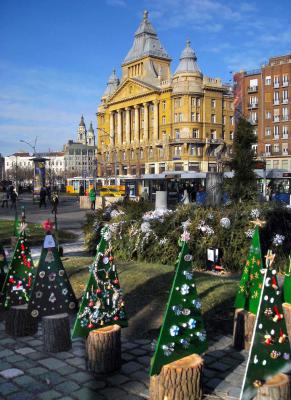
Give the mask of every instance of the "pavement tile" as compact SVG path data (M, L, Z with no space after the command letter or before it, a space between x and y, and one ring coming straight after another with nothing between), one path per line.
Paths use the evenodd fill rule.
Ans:
M141 356L143 357L139 357L135 360L147 367L151 366L150 365L150 363L151 357L147 356Z
M81 356L81 357L85 355L85 349L83 348L77 348L73 350L72 353L76 356Z
M120 374L119 373L108 377L107 378L106 380L112 385L117 386L121 385L129 380L129 377L125 376L126 375Z
M31 348L32 347L24 347L22 348L16 349L15 352L22 355L25 355L36 352L36 350Z
M0 373L1 376L6 379L10 379L15 378L19 376L24 374L25 373L21 370L16 368L9 368L11 369L2 370Z
M8 349L7 349L0 351L0 359L7 358L7 357L15 355L14 352Z
M212 357L219 358L219 359L225 356L225 353L223 351L219 350L216 350L212 351L208 351L206 354Z
M130 353L136 356L139 356L144 355L148 352L145 350L140 348L136 348L131 350L130 349Z
M118 400L142 400L145 398L142 396L138 396L131 394L127 394L125 395L120 397Z
M32 339L34 340L30 340L30 341L26 343L30 346L34 346L33 347L44 345L43 344L42 340L38 339Z
M143 370L140 370L138 371L131 374L130 373L130 377L142 382L147 385L149 383L150 377L148 372Z
M207 378L211 378L217 375L217 371L212 370L208 368L204 368L203 371L203 376Z
M67 380L64 382L59 384L54 387L56 390L66 394L71 394L72 396L75 392L75 391L79 389L80 387L76 382Z
M103 390L100 391L100 395L101 394L108 400L119 400L121 396L127 395L126 394L126 392L118 388L113 388L107 388Z
M122 373L129 374L138 370L142 368L142 366L134 361L130 361L130 362L123 364L121 370Z
M224 372L230 369L231 367L231 365L222 363L223 362L216 362L211 364L210 368L221 372Z
M71 379L75 381L77 381L77 383L83 383L88 381L93 378L91 374L86 372L80 371L81 372L76 372L67 376L66 379Z
M9 360L9 362L14 363L22 361L26 360L24 359L26 358L21 355L14 355L8 358Z
M135 344L133 343L128 342L124 344L123 343L122 348L128 350L138 347L138 344Z
M13 382L22 387L29 387L33 385L37 385L38 383L35 379L27 375L23 375L18 377L16 377Z
M88 388L83 388L76 391L71 395L75 396L73 397L79 400L103 400L105 399L104 396L100 395L93 391Z
M228 392L230 396L236 397L239 398L241 390L241 387L230 387L229 392Z
M54 371L49 371L38 376L40 380L48 385L56 385L60 383L65 381L66 378Z
M147 339L136 339L134 342L140 345L144 345L152 343L151 342L151 340Z
M66 362L71 365L80 368L80 367L85 368L85 359L83 358L75 357L73 358L67 359Z
M53 400L61 397L61 393L54 390L49 390L39 394L37 397L38 400Z
M11 382L5 382L0 384L0 394L4 395L4 396L12 393L20 389Z
M31 368L27 370L26 369L26 373L27 373L34 376L34 375L38 376L43 374L49 371L45 368L41 367L34 367L32 368Z
M129 353L122 353L122 359L126 361L129 361L134 359L135 357L135 356Z
M66 365L65 363L55 358L47 358L43 360L39 360L39 363L43 365L43 366L48 368L49 369L53 370L67 366Z
M145 385L138 381L137 381L132 380L122 385L122 388L128 392L136 395L140 395L142 394L146 395L148 394L148 390Z
M72 353L68 352L58 352L60 353L56 353L55 356L57 358L63 360L65 360L69 358L74 357L74 355Z
M106 384L105 380L97 380L92 377L93 379L90 381L86 382L83 386L87 387L93 390L102 389L106 386Z
M28 354L27 357L32 360L39 361L37 360L45 359L47 358L47 354L40 351L37 352Z
M16 343L16 340L8 337L9 338L4 338L0 340L0 342L1 346L7 347L5 346L9 345L12 345Z
M10 400L32 400L31 397L31 393L29 393L26 391L18 391L13 394L8 396L7 399Z
M17 363L17 367L18 367L24 370L34 367L35 367L35 363L34 361L29 359L25 359L24 361L21 361Z
M0 371L5 370L12 368L13 368L13 365L7 362L1 361L0 364Z
M54 370L59 374L64 375L68 375L77 371L78 370L74 367L67 365L68 366L64 367Z

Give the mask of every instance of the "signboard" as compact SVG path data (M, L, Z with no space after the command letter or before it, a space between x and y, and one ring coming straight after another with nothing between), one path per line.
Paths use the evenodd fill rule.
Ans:
M285 178L291 178L291 173L289 172L284 172L286 173L282 173L282 176Z
M177 179L181 178L181 174L168 174L170 175L165 175L165 179Z
M33 189L34 194L39 194L42 186L45 186L45 160L43 161L42 159L38 160L39 159L34 159L34 191Z

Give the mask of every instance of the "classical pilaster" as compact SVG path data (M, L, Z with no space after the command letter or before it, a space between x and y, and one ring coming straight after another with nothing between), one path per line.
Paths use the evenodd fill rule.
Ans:
M149 137L149 113L148 108L149 104L147 103L143 103L144 109L144 136L143 140L147 142Z
M115 137L114 130L114 112L110 112L110 145L113 146L114 146L114 135Z
M134 132L134 140L137 144L139 141L139 125L140 127L139 118L139 105L135 105L134 107L135 111L135 115Z
M126 124L125 128L126 132L126 143L127 145L130 144L130 132L131 134L130 125L130 107L126 107Z
M154 107L153 114L154 118L153 123L153 138L155 144L158 140L159 126L159 102L160 101L156 100L152 103L154 103Z
M119 108L119 110L117 110L117 131L118 141L118 145L122 145L122 112Z

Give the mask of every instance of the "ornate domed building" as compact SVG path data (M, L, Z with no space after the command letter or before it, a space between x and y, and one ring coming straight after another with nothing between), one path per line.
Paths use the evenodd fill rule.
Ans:
M133 44L121 65L122 73L120 82L114 70L108 81L106 89L101 99L97 114L98 132L98 176L113 176L115 171L118 176L141 176L145 174L160 174L166 171L203 172L218 170L218 160L222 157L226 157L231 147L234 127L233 122L233 97L228 86L222 84L220 78L210 78L202 74L197 62L197 57L189 42L181 53L179 65L172 76L170 68L171 59L159 39L145 11L142 21L135 34Z

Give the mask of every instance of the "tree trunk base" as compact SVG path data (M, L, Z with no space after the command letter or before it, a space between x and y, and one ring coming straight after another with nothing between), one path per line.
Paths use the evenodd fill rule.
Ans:
M290 384L289 377L283 373L279 373L272 378L267 381L264 385L258 388L258 392L254 400L290 400Z
M106 327L91 331L88 336L86 343L86 365L88 370L97 373L105 373L112 372L118 370L121 366L121 329L119 325L112 325Z
M29 314L28 309L28 304L23 304L25 305L12 306L6 314L5 323L5 332L10 335L14 337L27 336L32 336L37 333L38 327L38 321Z
M244 323L244 318L245 314L244 309L235 309L234 321L233 336L233 347L238 350L243 350L245 346L244 341L244 328L245 330Z
M287 331L289 339L290 344L291 342L291 304L287 303L283 303L282 305L284 314Z
M204 360L199 355L193 354L168 364L164 365L159 375L153 375L150 379L150 400L201 400L203 395L202 384L202 372Z
M251 344L254 328L256 319L256 315L248 311L244 311L244 348L247 350L249 350L251 346Z
M49 316L42 317L43 339L44 351L56 353L57 352L67 351L71 349L72 345L70 331L70 325L69 316L66 312L62 314L58 314Z

